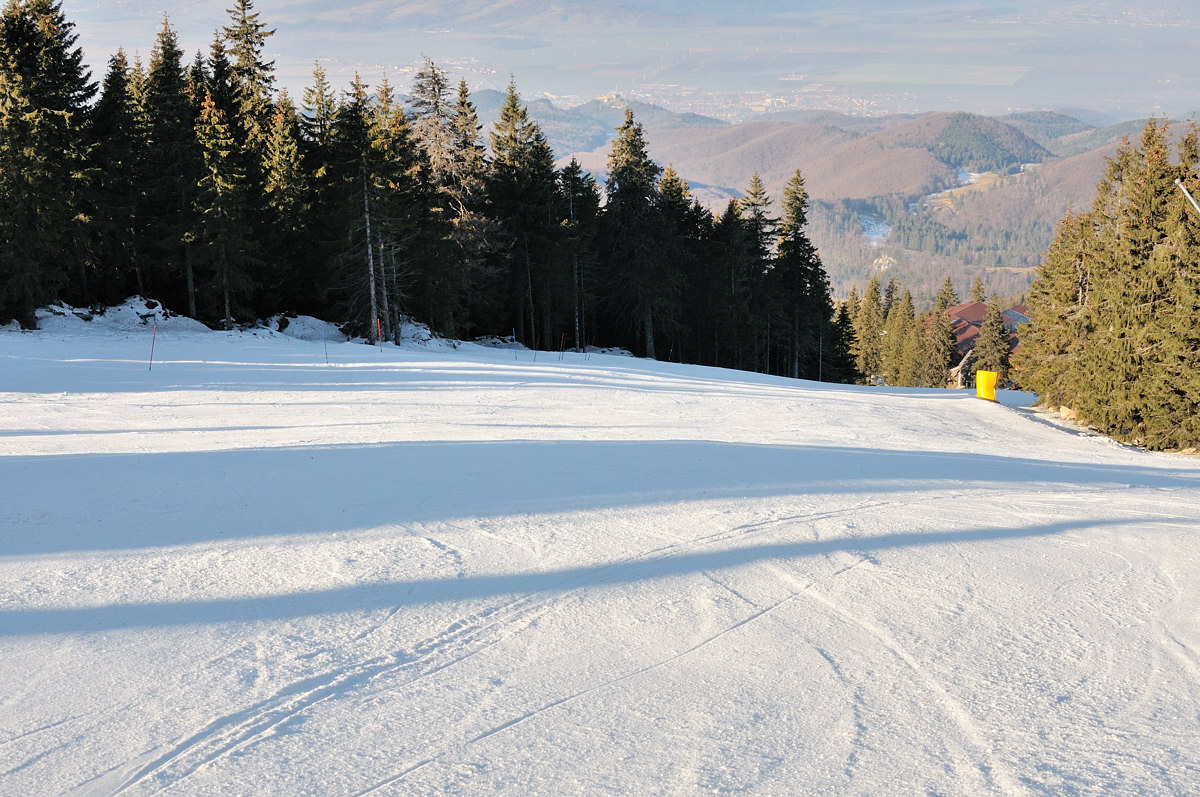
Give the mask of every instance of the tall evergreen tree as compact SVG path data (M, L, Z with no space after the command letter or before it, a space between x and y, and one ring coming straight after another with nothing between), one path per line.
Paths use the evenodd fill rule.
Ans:
M251 155L246 164L256 170L266 154L272 123L275 75L273 61L264 61L263 52L267 39L275 33L260 21L260 15L253 11L253 0L234 0L234 7L228 10L231 23L222 29L223 39L229 59L235 107L240 130L245 136L244 149Z
M0 274L0 320L15 318L27 327L36 325L35 309L57 297L68 284L67 263L83 261L87 237L84 213L87 188L88 143L87 139L88 105L96 89L84 65L73 24L66 20L56 0L9 0L0 14Z
M305 207L310 187L301 152L300 117L286 90L278 96L268 133L265 157L263 162L265 230L262 243L265 262L260 286L261 294L257 305L266 310L289 310L308 313L318 312L318 308L313 302L319 291L304 254L307 235L304 227Z
M657 181L663 170L648 156L643 128L631 109L626 109L624 121L616 130L608 158L609 175L606 183L605 228L605 273L610 291L609 308L617 323L624 323L631 332L636 331L646 357L657 357L655 334L656 326L670 325L674 320L667 315L676 302L679 288L678 274L671 268L663 255L659 238L660 228L655 213Z
M864 293L854 328L855 334L855 341L853 349L857 369L866 383L871 384L883 378L883 356L882 343L884 332L885 317L883 311L880 284L878 277L873 275Z
M554 337L554 330L545 328L545 321L555 313L551 303L554 282L549 273L559 229L555 213L556 174L551 149L541 128L530 116L517 91L515 81L510 81L497 121L490 136L492 160L488 176L488 212L504 230L503 248L498 248L498 273L505 275L506 283L497 293L510 314L493 316L495 327L516 329L517 338L529 344L548 343Z
M145 180L139 216L145 238L142 273L145 290L171 307L185 301L189 316L198 317L193 235L199 224L194 216L197 187L203 172L202 158L195 132L198 106L193 105L193 97L203 101L203 87L194 87L190 92L183 65L177 35L165 17L151 54L145 89L145 97L148 140L144 158Z
M956 355L955 338L952 328L949 314L942 310L934 309L922 317L918 328L923 337L923 346L924 358L921 368L920 385L942 389L948 385L951 366Z
M893 302L885 322L881 350L881 368L886 384L897 386L913 386L916 382L920 359L918 355L917 333L914 308L911 293L906 289L898 301Z
M934 309L937 313L943 311L960 303L958 295L954 287L951 277L947 276L941 286L935 298Z
M973 367L974 371L984 370L997 372L999 385L1005 383L1008 377L1010 348L1008 331L1005 326L1003 317L997 303L993 301L988 304L987 311L976 340Z
M1031 323L1021 331L1021 345L1017 355L1020 386L1037 393L1042 404L1053 409L1073 403L1075 390L1083 375L1080 365L1081 352L1089 334L1092 303L1091 288L1097 263L1094 222L1090 214L1071 212L1059 224L1056 236L1045 256L1030 290Z
M197 205L201 215L201 228L197 237L204 245L204 259L211 275L214 289L220 295L223 329L233 329L235 301L247 296L251 283L249 273L251 260L248 222L247 179L237 156L237 148L233 133L221 110L209 95L205 98L197 124L196 131L203 158L204 170L199 186Z
M831 328L833 308L829 293L828 280L816 249L807 236L808 214L808 198L802 174L797 170L785 187L776 256L771 270L768 289L772 305L780 315L779 326L786 336L783 347L786 359L782 372L795 378L824 379L826 343L833 340Z
M986 291L982 277L977 275L973 282L970 295L971 302L982 302L986 301Z
M95 143L91 153L93 174L90 209L92 220L91 284L82 286L84 294L91 300L111 304L136 291L142 291L138 275L140 264L136 248L141 241L137 220L141 184L144 180L143 157L146 146L145 120L131 83L131 69L124 50L119 50L110 60L101 95L91 115L90 139Z
M408 102L413 120L412 125L414 138L425 154L431 166L434 179L440 182L445 181L453 163L455 107L451 101L451 90L447 73L426 57L423 65L414 78Z
M571 275L571 339L576 350L583 351L592 338L594 320L597 314L596 304L597 288L596 282L597 242L601 212L601 201L599 188L593 176L585 171L573 157L569 164L560 171L558 179L562 236L560 254L564 265Z
M450 160L438 186L439 198L437 202L449 224L448 240L452 251L443 260L442 267L458 286L455 293L458 299L446 319L444 331L450 336L470 330L473 323L472 307L488 300L481 294L486 285L495 284L495 275L489 272L489 257L497 247L502 234L500 225L487 215L486 209L489 166L481 133L482 128L465 80L460 80L451 125ZM496 332L492 329L479 332Z

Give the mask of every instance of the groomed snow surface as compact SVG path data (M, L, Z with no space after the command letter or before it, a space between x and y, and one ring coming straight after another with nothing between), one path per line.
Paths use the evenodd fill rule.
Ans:
M424 342L371 348L310 319L228 334L131 305L85 321L61 307L34 333L0 330L0 787L2 795L850 795L1198 794L1200 786L1200 460L1146 453L1057 426L1010 395L1008 407L961 392L839 387L630 358Z

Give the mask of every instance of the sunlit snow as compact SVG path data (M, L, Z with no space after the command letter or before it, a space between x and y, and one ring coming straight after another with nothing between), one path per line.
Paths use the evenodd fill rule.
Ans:
M62 307L36 332L0 330L0 793L7 795L225 795L1184 794L1200 791L1200 459L1140 452L1056 424L1013 393L994 405L965 392L843 387L629 358L448 343L428 336L399 347L346 342L334 327L305 318L227 334L135 305L88 319Z

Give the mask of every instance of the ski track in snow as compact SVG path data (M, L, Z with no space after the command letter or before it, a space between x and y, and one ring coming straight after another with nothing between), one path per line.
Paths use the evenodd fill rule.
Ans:
M1143 453L1060 427L1034 414L943 392L843 388L614 357L564 358L466 348L451 353L335 344L321 364L322 344L159 330L163 357L151 374L135 374L137 330L108 335L0 333L0 357L17 390L0 383L0 478L20 487L0 516L17 535L0 549L0 794L98 795L262 793L333 794L793 793L798 781L816 793L1177 794L1200 788L1200 646L1198 635L1200 461ZM65 465L81 505L41 483ZM273 500L300 528L300 534L271 528ZM149 495L117 485L121 470L152 482ZM90 456L119 470L112 476L80 467ZM187 491L186 517L160 511ZM50 631L11 617L57 617ZM337 503L319 501L327 482L339 486ZM186 616L190 601L213 619Z

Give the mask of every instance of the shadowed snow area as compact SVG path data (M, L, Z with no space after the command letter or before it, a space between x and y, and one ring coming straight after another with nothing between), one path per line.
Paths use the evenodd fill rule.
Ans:
M239 333L210 332L163 314L86 319L61 309L36 332L0 331L0 795L885 794L1186 794L1200 783L1200 459L1137 451L1048 423L1018 394L992 405L963 392L842 387L605 355L543 353L436 341L370 348L308 318Z

